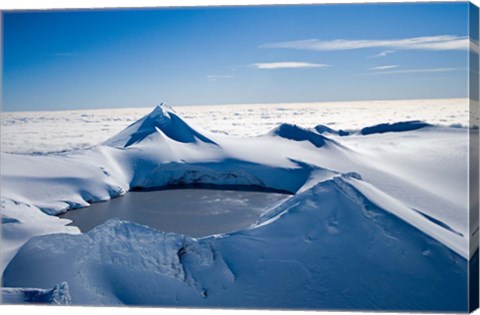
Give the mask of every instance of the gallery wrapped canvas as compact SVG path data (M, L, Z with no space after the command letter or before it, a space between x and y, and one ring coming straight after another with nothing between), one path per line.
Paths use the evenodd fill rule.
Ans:
M449 312L469 312L478 308L479 150L479 8L468 2L417 3L208 6L116 9L10 10L2 11L1 210L2 304L33 304L311 310Z

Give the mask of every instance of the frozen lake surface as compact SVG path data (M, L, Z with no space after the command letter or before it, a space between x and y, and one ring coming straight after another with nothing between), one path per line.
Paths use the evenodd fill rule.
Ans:
M199 189L172 189L168 190L139 192L130 192L123 196L106 202L94 203L89 207L69 211L60 216L75 221L71 224L80 228L82 232L88 231L114 217L146 225L163 231L172 232L198 237L234 231L245 228L256 222L260 215L269 209L290 196L286 194L246 191Z

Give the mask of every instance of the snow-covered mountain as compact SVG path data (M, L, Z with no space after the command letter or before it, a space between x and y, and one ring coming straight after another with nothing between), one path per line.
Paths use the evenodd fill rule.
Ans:
M186 122L167 106L162 104L115 136L92 149L55 155L33 156L2 153L2 256L4 285L10 287L51 288L66 281L72 304L196 305L254 307L463 311L467 309L467 266L479 243L469 246L468 208L467 129L432 126L421 122L386 124L345 132L322 127L308 129L284 123L261 137L241 138L207 132ZM186 184L202 184L237 187L246 186L267 190L283 191L295 194L259 219L257 224L243 231L197 239L187 236L159 231L133 223L113 219L83 235L66 220L51 215L119 196L132 189L159 188Z
M162 103L156 107L149 115L145 116L131 125L121 132L103 143L109 146L125 148L143 141L157 137L165 137L171 140L182 143L190 143L201 142L213 144L215 143L192 128L178 116L170 106Z

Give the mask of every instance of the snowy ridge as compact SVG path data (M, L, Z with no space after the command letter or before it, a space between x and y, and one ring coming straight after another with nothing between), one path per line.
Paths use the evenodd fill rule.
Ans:
M319 125L315 126L314 130L320 134L327 133L342 136L346 136L356 134L367 135L387 133L394 132L402 132L418 130L424 128L428 127L432 127L433 125L425 122L416 120L410 121L404 121L392 123L383 123L365 127L358 130L336 130L324 125ZM463 128L460 125L459 128Z
M364 128L359 131L363 135L367 135L379 133L394 132L400 132L411 131L420 129L431 126L430 124L424 122L418 121L408 121L404 122L400 122L389 124L380 124Z
M339 130L338 131L331 128L327 126L323 125L318 125L314 128L319 134L328 133L341 136L346 136L350 134L350 132L349 131Z
M346 181L365 195L370 201L378 206L382 206L386 210L430 236L442 243L461 255L464 253L465 244L463 235L459 232L451 228L440 221L434 220L426 215L418 212L418 210L412 209L407 207L397 200L372 185L360 180L352 178Z
M328 142L333 141L313 131L308 130L295 125L287 124L282 124L270 132L271 135L275 135L283 138L295 141L308 141L318 148L324 146Z
M2 153L2 267L4 284L10 287L50 288L67 281L73 304L205 305L226 306L347 308L405 310L460 310L464 305L467 260L473 252L468 248L466 169L468 139L462 129L430 126L426 129L420 122L377 126L367 136L359 132L346 135L324 127L309 129L290 124L282 124L264 136L249 138L237 138L193 128L166 105L160 105L151 112L102 144L88 150L45 156L33 156ZM247 186L295 194L290 199L273 208L249 229L200 239L155 230L130 222L111 220L86 234L79 234L78 228L64 226L70 222L51 215L119 196L133 189L155 189L189 184L238 187ZM290 275L287 282L279 274ZM431 285L441 289L432 293Z

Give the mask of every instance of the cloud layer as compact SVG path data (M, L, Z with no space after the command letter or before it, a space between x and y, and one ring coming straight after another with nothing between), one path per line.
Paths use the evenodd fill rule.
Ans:
M303 68L319 68L330 67L330 65L304 62L272 62L268 63L257 63L251 64L251 66L260 69L268 70L279 69Z
M402 50L465 50L469 48L469 38L465 36L440 35L442 36L431 36L407 38L403 39L379 40L348 40L340 39L325 41L315 39L270 43L259 46L262 48L270 48L293 49L302 50L325 51L331 51L350 50L370 48L378 48ZM389 50L385 55L390 52Z
M395 52L394 50L387 50L383 51L375 55L369 57L372 58L377 58L384 57Z
M397 68L399 67L396 65L385 65L383 66L378 66L370 68L372 70L385 70Z
M364 75L381 75L390 74L411 73L431 73L446 72L464 70L464 68L421 68L417 69L408 69L400 70L382 71L372 72Z

